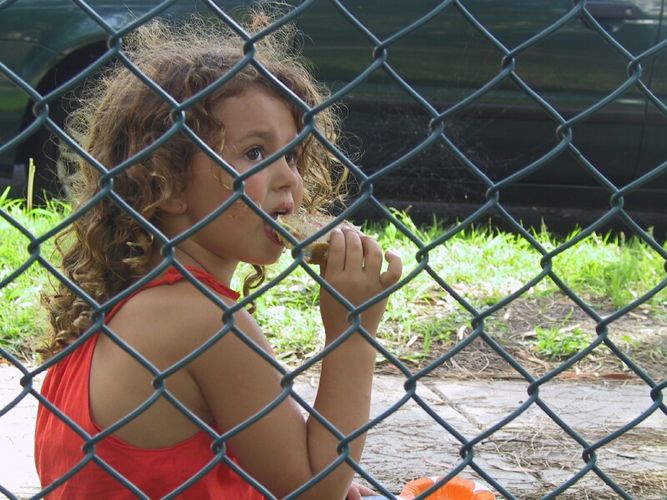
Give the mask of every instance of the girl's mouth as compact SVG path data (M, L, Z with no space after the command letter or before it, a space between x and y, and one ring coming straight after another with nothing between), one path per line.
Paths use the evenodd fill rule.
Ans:
M276 230L275 226L268 222L264 222L264 228L268 238L277 246L283 248L285 247L285 243L280 237ZM268 213L277 225L277 221L280 216L290 213L292 210L292 205L284 204L277 208L276 208L274 212Z
M284 247L284 243L279 238L273 225L268 222L264 222L264 228L265 232L269 240L277 246ZM277 216L273 218L275 219Z

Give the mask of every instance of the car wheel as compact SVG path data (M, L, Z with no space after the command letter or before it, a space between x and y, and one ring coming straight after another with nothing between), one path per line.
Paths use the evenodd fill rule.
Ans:
M28 141L22 149L20 156L27 168L31 159L35 166L35 173L33 189L32 193L28 193L26 188L26 196L32 196L33 201L41 204L52 198L62 199L67 196L66 180L68 176L66 164L62 159L60 150L62 141L45 125ZM49 105L49 116L59 127L63 128L66 117L71 110L66 99L60 98Z

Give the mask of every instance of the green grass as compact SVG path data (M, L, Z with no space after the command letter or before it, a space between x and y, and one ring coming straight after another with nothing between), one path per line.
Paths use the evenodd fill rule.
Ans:
M429 252L429 266L475 308L481 309L498 301L521 287L541 272L540 262L542 255L520 236L479 227L457 235ZM596 305L605 304L618 308L627 304L657 285L665 277L664 262L660 255L639 239L594 235L584 240L553 260L553 270L558 277L589 303ZM470 325L471 315L436 283L426 272L422 272L390 297L383 328L378 337L383 345L396 355L409 359L427 357L433 341L448 341L462 335ZM291 358L296 351L311 352L317 350L322 335L312 336L312 327L319 329L317 302L317 288L300 268L273 294L260 298L256 316L260 324L280 346L289 345L286 357ZM411 240L394 226L371 224L363 229L377 238L383 248L391 248L402 256L406 275L418 265L415 255L418 248ZM437 222L428 227L418 227L404 214L398 214L399 218L424 244L433 241L446 232ZM525 293L529 297L550 297L562 292L548 276ZM303 301L296 320L283 318L280 327L276 326L275 311L297 300ZM563 242L543 228L533 236L549 252ZM501 319L489 318L486 323L496 332L504 333L508 327ZM567 341L565 346L537 351L544 356L553 357L569 351ZM286 252L270 275L274 275L291 263L291 255ZM664 291L649 301L649 307L664 304L666 295ZM415 352L410 346L420 340L421 352ZM312 338L315 343L304 347L301 341ZM307 314L307 331L302 328L303 314ZM290 339L297 340L298 349L293 346ZM566 240L579 234L574 231Z
M457 235L432 249L428 255L429 267L473 307L482 309L515 291L540 273L541 254L520 236L484 228L476 228ZM660 255L640 240L594 234L554 259L553 270L562 280L589 303L621 307L654 287L665 277L664 262ZM391 296L383 327L377 338L394 354L410 359L427 357L434 342L449 342L461 337L470 326L471 314L439 286L426 272L422 272ZM323 344L318 307L318 287L302 268L257 300L257 319L281 359L297 360L316 352ZM49 281L47 272L35 264L0 290L0 346L24 356L30 353L31 342L45 326L44 315L40 307L40 294ZM0 210L34 235L41 235L68 214L68 206L57 203L28 211L24 203L0 197ZM0 218L0 281L29 259L27 248L30 240L4 218ZM404 259L405 276L419 265L415 257L418 246L393 225L371 224L363 229L378 239L383 248L395 250ZM572 331L563 332L555 328L536 330L538 354L548 357L566 356L579 346L577 338L568 343L566 338L575 336ZM446 229L438 223L418 228L407 215L398 213L398 217L421 242L427 244L445 233ZM526 292L527 298L551 297L561 292L552 280L547 277ZM544 229L533 236L549 252L563 242ZM278 264L269 269L269 277L274 276L291 263L291 254L286 251ZM664 315L665 291L649 301L648 307ZM502 321L494 317L487 320L494 331L502 333L509 328ZM40 252L48 258L53 252L52 241L47 241ZM235 284L238 289L244 273L240 272ZM420 350L410 348L417 340Z
M568 358L576 354L584 349L592 342L592 338L577 327L570 330L558 327L545 328L538 326L535 328L536 338L535 349L538 354L545 356L553 360Z
M0 346L17 355L27 358L31 357L32 343L46 326L46 314L41 306L40 295L49 282L49 273L37 263L34 263L0 290ZM13 219L15 223L35 236L43 234L57 224L69 211L68 205L57 202L50 202L46 207L27 209L25 201L8 199L6 190L0 198L0 280L4 280L31 259L27 248L31 241L23 232L8 221L8 217ZM40 254L48 259L54 252L53 240L49 239L40 248Z

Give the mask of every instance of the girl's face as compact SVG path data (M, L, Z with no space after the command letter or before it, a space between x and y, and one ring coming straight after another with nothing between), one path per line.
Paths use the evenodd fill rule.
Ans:
M290 142L297 134L297 127L291 110L283 99L259 87L251 87L240 95L225 98L215 106L213 112L225 128L225 144L220 156L242 174ZM196 233L191 239L217 257L235 264L240 261L256 264L270 264L277 260L284 248L277 238L272 228L240 199L212 222ZM279 214L297 212L303 199L303 181L297 169L299 146L245 180L245 192L263 211L275 219ZM192 225L203 218L229 198L232 191L232 178L205 154L198 150L193 159L184 194L188 224Z

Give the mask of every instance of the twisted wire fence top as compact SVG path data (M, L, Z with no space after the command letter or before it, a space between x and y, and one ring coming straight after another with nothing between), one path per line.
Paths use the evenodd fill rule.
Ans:
M72 0L105 35L106 47L101 55L65 83L43 92L0 59L0 76L25 93L34 104L29 125L0 145L0 157L25 143L42 127L47 127L57 138L101 173L100 188L93 198L43 234L34 234L2 208L0 217L25 238L29 256L18 268L1 270L0 288L8 287L32 266L40 266L79 295L93 309L92 324L75 342L40 366L30 367L5 348L0 349L1 356L23 373L21 393L0 411L2 417L29 396L58 416L84 440L85 459L61 479L46 487L38 496L45 496L93 460L140 498L146 495L95 454L95 446L163 397L216 441L210 464L168 496L175 497L222 461L268 498L272 494L226 455L226 441L265 416L287 398L292 398L339 439L339 459L291 494L295 498L322 479L341 462L346 462L382 495L393 496L381 480L350 458L348 444L357 437L379 426L411 401L458 442L460 459L421 499L461 472L472 471L502 496L514 499L516 494L478 462L479 445L518 419L530 408L538 407L576 446L581 458L571 476L545 495L545 499L559 497L586 475L596 475L615 496L631 497L598 462L598 450L631 431L652 415L667 414L663 393L667 380L656 380L608 335L615 322L663 292L667 284L667 251L646 228L637 223L625 205L626 198L644 186L667 175L667 158L624 185L616 185L578 148L575 128L627 94L640 95L652 109L667 118L664 96L656 95L648 79L653 59L667 50L667 39L657 40L639 53L623 46L591 11L596 2L575 0L540 31L510 45L496 37L491 29L475 15L470 2L451 0L433 3L418 16L381 35L361 20L363 13L338 0L326 1L335 22L353 31L371 47L362 68L333 91L330 97L314 108L305 103L255 58L257 44L288 22L297 22L325 2L312 0L294 3L275 24L258 33L248 33L221 1L201 0L197 9L229 26L238 35L244 55L226 76L184 102L178 102L140 71L123 50L123 39L134 30L180 4L174 0L160 1L130 22L118 26L92 1ZM51 106L114 60L123 65L171 107L172 126L149 147L112 168L103 165L72 138L52 116ZM186 117L190 106L216 91L247 65L253 66L287 99L304 112L304 127L293 141L240 175L187 126ZM167 238L114 191L114 177L144 159L176 134L185 134L233 179L233 194L221 206L175 239ZM163 262L144 277L106 302L99 303L62 273L41 247L105 197L112 200L161 243ZM104 431L90 436L37 391L34 379L75 350L101 330L154 376L154 392L150 399ZM105 313L170 267L175 267L203 294L220 308L223 322L210 341L166 370L159 370L104 324ZM230 306L221 300L175 258L175 247L240 201L294 244L293 262L252 293ZM347 168L359 187L357 195L332 223L303 242L296 241L250 198L243 183L310 136L315 137ZM282 374L282 394L251 418L221 435L195 415L166 389L165 379L192 361L220 338L234 334ZM313 281L333 295L348 309L350 328L338 339L294 369L287 369L250 340L234 322L234 313L246 307L297 269L303 269ZM356 308L332 288L304 259L304 248L343 219L353 217L362 207L371 207L413 243L415 264L396 285ZM404 377L405 395L350 435L342 434L293 389L294 381L337 348L350 335L359 330L378 353ZM424 273L464 310L472 329L471 334L426 366L415 370L361 328L360 314ZM386 79L426 117L427 129L409 149L371 172L329 142L315 123L316 115L378 78ZM527 397L511 414L476 435L467 435L438 413L417 391L421 383L474 342L482 342L504 360L527 385ZM596 338L582 350L542 376L535 376L506 350L488 329L489 319L545 280L551 280L595 325ZM666 263L660 282L606 316L568 285L568 277L557 273L553 260L567 252L576 252L576 245L613 221L621 221ZM551 119L554 146L506 176L495 179L457 143L447 123L504 86L511 84ZM627 369L647 385L647 405L635 419L597 439L585 438L541 396L541 389L603 345L610 349ZM456 235L484 222L492 214L501 219L539 255L540 271L498 301L480 306L465 296L440 275L433 263L433 251L449 244ZM484 202L462 220L429 242L411 229L376 193L374 187L419 158L424 151L441 146L484 190ZM404 75L392 57L395 47L444 15L455 16L496 52L495 66L483 83L443 110ZM574 114L563 114L541 89L534 88L522 71L521 60L533 48L575 24L583 23L625 62L626 72L612 90ZM555 248L545 248L504 203L503 193L565 154L608 193L609 206L601 217ZM0 0L0 16L22 6L22 0ZM1 485L0 490L9 497L16 496Z

